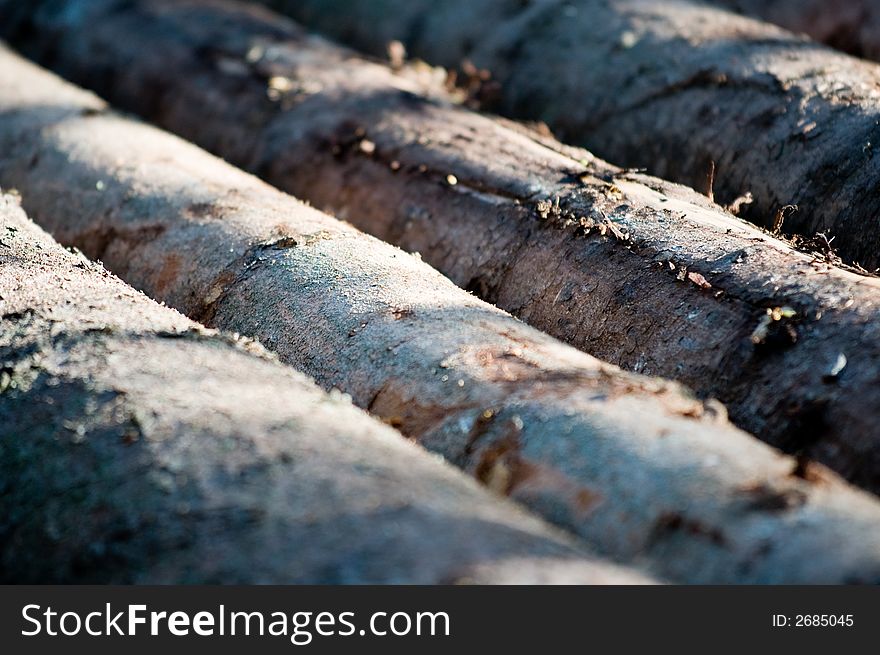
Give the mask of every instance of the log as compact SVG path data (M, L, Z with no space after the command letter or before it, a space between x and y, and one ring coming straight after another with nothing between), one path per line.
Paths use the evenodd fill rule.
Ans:
M880 582L880 501L847 485L821 466L783 456L729 425L718 403L698 401L676 384L623 372L558 342L459 289L420 260L302 204L174 136L110 113L102 101L5 52L0 57L0 184L17 187L30 214L65 243L76 245L160 300L224 329L255 337L328 388L337 387L410 438L439 453L497 491L512 497L618 562L643 562L655 576L682 582Z
M209 331L143 296L80 255L65 251L26 218L11 196L0 196L0 434L0 516L0 578L5 583L380 583L517 582L646 583L650 578L590 558L571 539L493 495L405 441L391 429L361 413L339 395L331 397L298 372L280 365L257 345Z
M777 447L826 464L860 486L880 492L880 386L880 289L877 281L829 265L829 254L806 255L716 208L694 192L607 165L589 153L448 104L443 88L403 70L396 73L309 37L285 20L231 3L138 3L83 19L87 29L43 30L54 37L55 64L78 80L92 82L119 103L266 177L270 182L424 258L459 284L537 327L601 359L641 373L672 378L726 403L735 423ZM266 97L269 79L298 88L273 101Z
M498 110L513 117L545 121L565 141L585 146L618 165L649 170L652 174L709 192L725 206L751 194L753 202L742 206L740 215L766 228L813 238L818 232L830 237L843 258L874 272L880 265L880 199L874 191L880 183L880 157L873 156L880 141L880 68L874 63L857 60L771 25L695 1L679 0L477 0L277 0L270 2L313 27L376 54L385 52L390 39L400 39L411 53L435 64L458 67L464 59L491 73Z
M832 3L825 0L710 0L713 4L776 24L788 30L807 34L816 40L854 56L876 60L880 59L880 7L871 0L838 0Z

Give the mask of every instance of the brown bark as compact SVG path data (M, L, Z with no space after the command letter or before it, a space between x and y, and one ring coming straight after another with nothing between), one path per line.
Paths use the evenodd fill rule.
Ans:
M140 3L82 20L88 28L40 26L54 41L43 57L77 79L92 83L124 105L263 175L272 182L424 258L458 283L536 326L600 358L635 371L677 379L728 404L734 421L777 447L822 461L865 488L880 490L880 291L877 281L834 268L732 218L690 191L652 179L627 173L536 134L412 93L422 90L443 96L442 88L355 58L348 52L305 37L288 22L231 3ZM285 80L293 87L275 102L266 97L270 79ZM797 315L769 321L767 311L790 306Z
M674 384L625 373L559 343L460 290L421 261L302 204L174 137L107 112L104 103L5 52L0 63L0 182L19 188L28 211L62 240L98 257L149 293L194 316L205 316L216 326L254 336L328 387L337 387L417 441L442 454L496 490L510 495L619 561L641 561L667 578L688 582L874 582L880 580L880 505L875 498L852 489L824 469L782 456L729 425L717 403L703 404Z
M68 253L27 220L8 195L0 197L0 475L0 577L4 582L321 583L436 583L475 579L486 582L531 582L634 583L649 579L588 558L567 538L434 460L340 398L331 398L303 376L275 362L260 347L213 333L144 297L80 255Z
M876 60L880 59L880 6L873 0L710 0L713 4L774 23L791 31L808 34L813 38L852 55Z
M618 165L648 169L653 174L703 190L714 170L714 198L726 205L750 192L755 201L741 209L744 217L770 229L783 207L798 206L781 225L785 233L811 237L819 231L832 237L843 258L872 270L880 267L880 199L874 191L880 182L880 157L874 156L880 140L880 67L839 54L805 38L716 7L685 0L471 0L277 0L273 3L312 26L376 54L384 53L389 39L401 39L412 53L436 64L457 67L465 58L490 71L500 86L498 109L511 116L546 121L565 141L581 144Z

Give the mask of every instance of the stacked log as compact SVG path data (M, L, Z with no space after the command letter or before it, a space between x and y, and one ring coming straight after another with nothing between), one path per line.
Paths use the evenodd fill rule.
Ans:
M30 214L64 243L77 246L155 298L223 329L255 337L328 388L336 387L416 441L441 454L500 493L505 493L619 562L643 562L658 576L684 582L876 582L880 577L880 504L820 467L783 456L729 425L717 403L699 401L675 384L623 372L564 345L461 290L418 259L300 203L177 138L111 113L103 102L4 51L0 71L0 184L17 187Z

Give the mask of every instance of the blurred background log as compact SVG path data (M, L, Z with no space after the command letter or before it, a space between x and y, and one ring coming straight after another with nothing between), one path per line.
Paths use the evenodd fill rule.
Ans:
M709 0L715 4L754 17L769 21L794 32L804 33L821 42L855 56L876 60L880 59L880 5L872 0Z
M492 77L498 110L513 117L543 120L565 141L583 145L618 165L648 169L650 173L703 190L710 186L715 199L725 206L750 193L754 202L742 206L740 215L762 226L811 238L819 231L832 238L842 258L874 271L880 264L880 196L874 192L880 182L880 157L873 156L880 139L880 66L852 58L774 26L705 4L681 0L448 0L275 0L269 2L312 27L376 55L384 55L390 40L400 40L413 56L463 71L485 69ZM44 21L35 30L53 34L51 21Z

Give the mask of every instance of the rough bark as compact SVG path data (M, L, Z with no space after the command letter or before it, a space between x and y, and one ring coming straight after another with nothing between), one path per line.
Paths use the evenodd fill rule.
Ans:
M588 558L565 536L494 496L418 449L341 398L328 396L303 376L273 361L260 347L213 333L144 297L81 255L68 253L27 220L8 195L0 198L0 426L0 570L4 582L437 583L453 581L631 583L649 579Z
M709 0L714 4L774 23L791 31L808 34L813 38L852 55L876 60L880 59L880 6L873 0Z
M715 7L685 0L458 0L439 2L430 0L283 0L274 3L312 26L377 54L384 53L389 39L401 39L412 53L439 65L458 66L465 58L490 71L500 86L498 110L515 117L543 120L566 141L583 145L618 165L648 169L653 174L703 190L713 177L714 197L726 205L750 192L755 201L742 208L742 216L765 227L773 227L781 210L786 215L782 230L811 237L819 231L832 237L843 258L872 270L880 267L880 197L874 192L880 182L880 157L873 157L880 141L880 68L874 63L857 60L771 25Z
M753 229L682 188L624 172L549 139L413 93L444 94L435 84L356 59L348 52L308 38L288 22L229 3L139 3L81 19L87 30L40 21L41 34L52 34L52 47L41 56L75 78L90 82L122 104L265 176L269 181L409 251L416 251L459 284L557 337L604 360L638 372L674 378L725 402L737 424L784 450L821 461L863 487L880 491L880 290L877 281L842 271ZM267 79L288 80L292 89L274 101L267 98ZM769 322L767 311L790 306L797 316Z
M625 373L562 344L465 293L418 259L314 210L170 135L108 113L103 102L4 52L0 72L0 182L18 187L29 212L62 240L105 262L155 297L225 329L254 336L328 387L337 387L412 438L443 455L496 490L510 495L619 561L642 561L664 577L685 582L875 582L880 580L880 506L876 499L851 488L823 468L783 456L727 424L719 405L695 400L676 384Z

